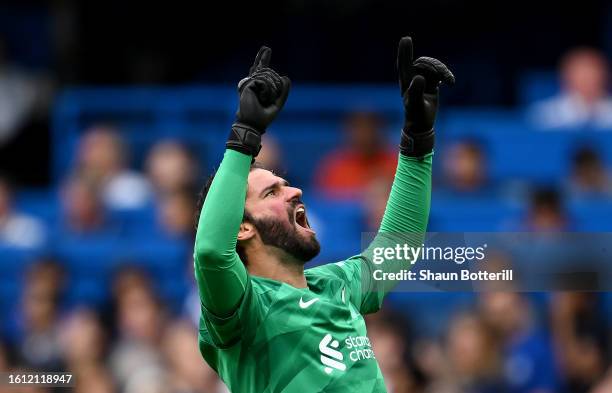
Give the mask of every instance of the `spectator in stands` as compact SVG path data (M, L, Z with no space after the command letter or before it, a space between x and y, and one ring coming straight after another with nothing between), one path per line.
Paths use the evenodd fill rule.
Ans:
M22 305L23 319L23 336L19 343L18 352L21 365L37 370L59 370L62 366L62 354L59 342L59 305L64 283L64 272L58 264L52 261L42 261L33 265L27 274L25 285L23 289Z
M561 198L559 194L556 190L543 188L535 191L532 196L531 205L524 229L529 231L556 232L565 230L569 228L569 221L563 208Z
M77 234L87 234L96 233L105 230L108 224L106 220L97 182L82 175L78 175L68 179L62 190L62 203L63 207L62 230Z
M125 268L116 275L113 287L114 302L116 311L115 319L118 337L111 350L109 365L111 372L121 388L125 391L145 383L156 381L162 386L166 383L163 364L159 346L166 320L162 304L155 295L148 277L137 269Z
M159 209L159 219L163 231L170 236L176 236L188 238L195 236L194 214L196 203L194 194L187 190L176 190L161 197Z
M459 195L472 195L483 192L487 185L486 172L486 163L485 154L481 146L478 142L470 140L461 140L452 144L445 153L443 157L443 164L444 176L441 189L442 192L447 192Z
M183 313L186 319L190 320L194 327L198 327L199 325L201 313L201 306L199 298L199 293L196 284L192 282L191 287L183 305ZM193 260L189 261L193 264Z
M218 393L227 392L225 386L220 380L215 372L205 363L201 361L201 356L198 349L197 329L188 321L177 320L169 325L165 332L162 345L162 349L168 366L169 382L171 387L169 391L176 392L211 393Z
M501 379L499 345L489 327L475 314L471 312L456 314L449 324L445 324L445 339L429 338L422 337L415 341L411 346L416 361L426 383L426 392L457 393L468 391L473 392L486 392L490 391L505 392L503 380Z
M409 393L421 391L421 376L415 368L410 356L410 346L407 340L410 336L407 323L402 316L392 311L386 310L375 314L371 314L367 316L366 320L371 347L375 353L385 380L385 384L389 392L400 393Z
M5 343L1 340L0 341L0 371L10 370L9 369L10 361L8 349Z
M89 367L81 367L78 373L73 374L75 385L72 391L74 393L113 393L117 392L113 379L109 372L103 367Z
M35 218L15 212L11 205L12 196L11 187L7 179L0 176L0 243L4 243L10 246L22 248L33 248L42 246L45 239L45 229L41 222Z
M451 391L472 392L479 393L508 392L507 386L503 378L499 344L492 330L477 314L469 313L464 313L456 316L452 321L449 327L446 339L446 350L450 367L449 378L445 381L441 381L443 385L450 387Z
M170 194L180 190L189 189L195 189L195 184L197 177L197 164L189 151L183 145L176 141L166 140L157 143L153 146L149 153L146 161L147 175L155 191L159 195Z
M60 334L60 341L63 352L64 361L68 369L78 374L80 370L91 367L96 368L102 366L106 355L106 334L97 314L93 310L82 309L76 310L63 321Z
M552 295L551 310L552 326L556 347L556 352L560 359L561 368L567 381L568 390L574 392L585 392L590 390L604 375L609 364L607 352L609 332L605 328L605 317L598 306L598 297L597 293L581 292L557 292Z
M106 206L112 209L130 209L144 207L151 198L151 188L146 178L140 174L127 168L127 149L117 130L107 126L94 126L86 132L80 142L77 160L77 172L91 179L99 184L103 201Z
M76 383L75 392L84 392L111 393L115 391L113 380L105 365L107 350L107 333L101 323L98 316L94 311L85 309L74 310L62 324L60 338L66 370L72 373Z
M389 149L382 133L383 123L381 118L374 113L358 112L349 116L345 124L345 130L347 141L346 146L332 152L325 157L316 172L316 185L319 191L331 197L345 198L360 197L369 183L375 178L392 179L397 165L397 154L393 149Z
M493 291L491 292L481 292L479 299L479 311L485 323L492 328L493 332L500 341L502 348L504 373L511 392L532 393L558 392L559 377L557 372L551 338L549 334L536 326L532 308L527 298L515 291Z
M257 157L257 161L263 165L264 167L269 169L275 173L284 174L285 170L283 167L282 158L282 153L277 141L273 136L268 133L263 135L262 144L262 149Z
M574 153L570 178L567 187L567 191L570 196L575 198L596 197L608 197L612 196L612 179L608 173L600 157L595 150L589 147L582 147Z
M609 66L605 57L600 51L592 48L581 47L570 50L562 59L560 67L561 91L558 96L534 104L530 114L537 125L546 129L589 127L608 129L612 129L612 97L608 94L609 72Z
M122 392L125 393L163 393L170 392L170 382L169 375L163 367L159 366L146 366L136 370L130 377L125 386Z
M605 377L589 392L591 393L607 393L612 391L612 367L611 365L607 372Z
M392 180L385 178L376 178L366 185L363 199L364 223L363 232L377 232L382 220L386 207L387 201L391 190Z
M4 39L0 36L0 146L10 139L18 132L41 103L41 99L45 94L45 82L31 73L15 64L10 64L7 56Z

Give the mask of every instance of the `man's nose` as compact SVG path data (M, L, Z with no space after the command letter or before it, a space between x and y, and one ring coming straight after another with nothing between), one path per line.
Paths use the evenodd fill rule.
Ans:
M289 201L290 200L297 199L301 199L302 195L302 190L298 188L292 187L286 187L286 193Z

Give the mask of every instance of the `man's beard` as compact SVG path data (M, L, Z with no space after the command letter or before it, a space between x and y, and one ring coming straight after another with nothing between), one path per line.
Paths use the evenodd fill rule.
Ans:
M278 219L270 218L257 219L250 217L249 220L256 228L264 244L270 246L277 247L304 264L311 260L319 254L320 250L320 245L316 237L306 238L300 235L295 224L294 215L291 210L296 208L289 208L288 213L290 225Z

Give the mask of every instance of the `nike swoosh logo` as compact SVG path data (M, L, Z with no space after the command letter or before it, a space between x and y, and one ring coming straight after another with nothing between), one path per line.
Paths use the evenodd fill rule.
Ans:
M313 304L319 300L319 298L314 298L308 301L304 302L302 298L300 298L299 303L300 308L305 309L309 307Z

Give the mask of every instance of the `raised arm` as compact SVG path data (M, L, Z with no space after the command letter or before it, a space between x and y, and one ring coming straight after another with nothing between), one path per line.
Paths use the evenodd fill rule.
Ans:
M372 274L375 269L379 269L386 273L397 272L410 267L410 262L406 260L393 261L387 260L378 265L372 264L374 248L385 247L393 247L397 244L406 244L410 247L420 247L425 238L430 207L432 161L434 142L434 124L438 107L440 82L454 84L454 77L447 67L437 59L422 56L413 62L413 50L411 37L405 37L400 40L397 61L400 89L405 110L405 123L401 133L400 151L397 170L378 235L372 243L362 254L362 290L364 294L362 305L366 312L373 311L379 307L385 294L393 288L395 281L374 282Z
M405 37L400 40L397 62L400 88L405 110L405 122L401 135L399 162L391 192L379 232L405 232L422 233L426 232L430 204L432 156L435 136L434 125L438 107L440 82L454 84L454 76L446 66L437 59L422 56L413 62L413 49L411 37Z
M224 157L205 197L198 224L194 252L195 275L202 304L209 317L224 318L230 316L237 310L248 286L248 277L246 269L236 252L237 238L243 217L247 188L247 181L251 163L260 151L262 135L281 109L287 98L290 86L289 78L279 76L276 72L268 68L271 52L269 48L262 46L247 77L240 81L238 88L240 97L236 120L231 129L227 143Z

